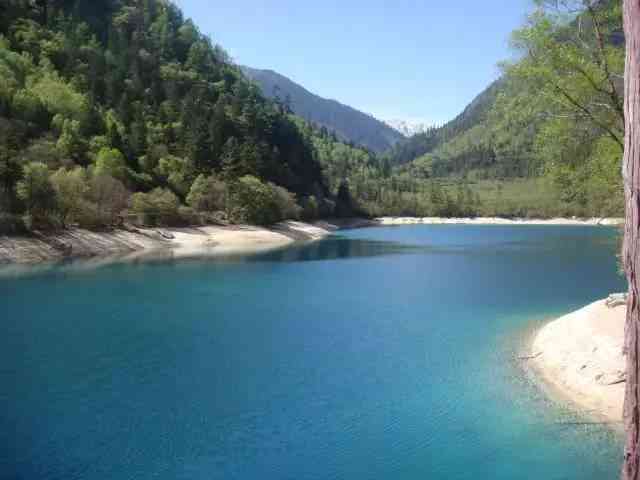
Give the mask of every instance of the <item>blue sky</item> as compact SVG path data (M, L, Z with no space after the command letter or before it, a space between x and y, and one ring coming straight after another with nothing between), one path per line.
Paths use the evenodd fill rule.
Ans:
M521 24L531 7L531 0L323 0L237 0L222 2L207 0L176 0L187 16L193 18L201 30L226 49L238 63L277 71L323 97L332 98L383 119L396 118L442 122L454 117L499 74L496 63L512 55L508 43L510 32Z

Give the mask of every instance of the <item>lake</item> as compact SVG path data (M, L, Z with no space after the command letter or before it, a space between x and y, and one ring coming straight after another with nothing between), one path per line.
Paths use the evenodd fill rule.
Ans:
M251 256L114 264L93 269L80 261L22 275L0 275L0 479L287 479L502 480L525 479L600 480L618 477L623 438L601 425L593 425L567 408L550 401L516 357L526 351L528 335L544 321L626 288L616 269L617 230L596 227L448 225L350 230L318 242Z

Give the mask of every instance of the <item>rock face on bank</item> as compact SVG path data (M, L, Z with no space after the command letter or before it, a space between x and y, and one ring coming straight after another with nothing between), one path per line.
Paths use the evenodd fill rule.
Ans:
M162 229L140 228L119 229L105 232L96 232L80 229L71 229L53 233L24 236L0 236L0 264L16 263L29 264L61 260L67 258L105 256L164 250L169 250L173 256L185 256L203 253L225 253L251 251L256 251L283 246L296 241L320 239L342 226L360 226L357 222L342 225L326 222L307 223L290 221L278 224L271 228L266 228L251 226L210 226Z
M106 232L97 232L81 229L70 229L61 232L23 236L0 236L0 263L35 263L60 260L71 257L88 257L92 256L131 253L138 250L162 247L164 242L161 235L153 230L144 231L130 230L117 230Z
M625 359L623 353L624 329L626 310L624 303L614 299L613 303L601 300L549 323L538 332L534 339L531 354L534 368L540 371L545 380L562 394L572 401L584 412L599 415L612 422L621 422L625 385Z

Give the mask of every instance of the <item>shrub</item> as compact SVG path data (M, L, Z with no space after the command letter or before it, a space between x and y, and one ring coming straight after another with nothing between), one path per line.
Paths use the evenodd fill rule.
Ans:
M203 224L205 219L190 207L182 205L178 206L178 214L179 222L188 225L194 225Z
M121 213L127 208L129 201L130 193L120 181L106 174L98 175L94 174L90 180L90 186L88 194L88 202L93 206L87 206L83 210L83 218L78 220L81 225L89 226L93 224L96 226L109 226L118 223Z
M56 142L50 138L44 137L33 141L31 144L19 153L21 163L25 164L35 162L45 162L49 168L54 169L58 168L65 163L58 150L56 147Z
M85 199L89 189L85 170L79 166L72 170L61 168L54 173L50 178L56 193L60 215L63 226L70 222L78 221L78 218L82 216L82 210L86 203Z
M167 156L160 158L158 165L155 170L157 174L164 178L171 187L182 196L188 194L190 182L193 178L193 169L190 160L170 155Z
M58 226L56 192L50 180L48 167L44 163L38 162L31 162L24 166L22 179L17 184L16 191L18 198L24 202L26 213L24 221L27 228L54 228Z
M296 202L295 197L292 193L283 188L270 183L263 183L258 178L251 176L244 176L234 183L231 189L228 208L230 218L236 222L247 223L259 225L270 225L285 219L296 219L300 217L302 209Z
M315 196L311 195L301 201L301 217L306 220L313 220L319 218L319 206Z
M247 175L240 178L232 187L230 202L230 215L233 221L261 225L267 225L275 223L281 220L281 214L279 205L274 191L269 185L262 182L256 177Z
M112 148L102 148L97 155L95 167L95 175L107 175L124 182L127 178L127 169L124 157L118 149Z
M157 188L148 193L135 193L131 198L131 211L141 217L141 222L146 225L158 226L165 225L176 225L182 223L179 213L180 204L179 200L175 194L168 189Z
M197 177L192 186L186 199L188 205L197 211L202 212L213 212L225 210L227 201L228 190L226 184L213 176L207 177L201 174Z
M271 189L278 207L279 208L280 220L287 219L299 219L303 209L297 204L295 195L282 187L271 184L267 184Z
M106 174L89 176L84 168L78 167L72 170L60 169L51 176L51 181L54 187L58 204L58 209L63 226L74 223L84 228L93 228L108 227L119 223L121 212L127 207L129 194L121 182Z

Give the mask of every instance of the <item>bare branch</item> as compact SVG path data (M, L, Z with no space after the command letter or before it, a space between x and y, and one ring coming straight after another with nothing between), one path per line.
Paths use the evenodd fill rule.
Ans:
M604 40L599 21L595 10L592 4L586 2L588 11L591 17L594 27L598 48L600 53L601 65L604 71L610 87L610 91L609 94L614 104L616 110L624 123L625 118L623 102L618 93L613 80L607 59L604 44Z
M572 105L585 113L593 123L599 127L604 131L620 146L621 150L624 150L624 144L621 138L607 125L599 120L587 107L583 105L560 86L552 82L552 86Z

